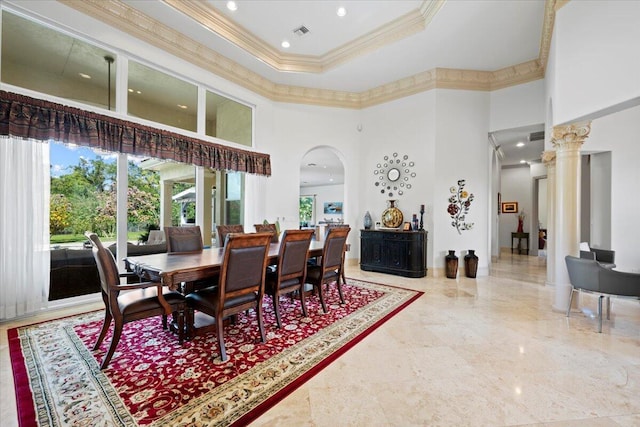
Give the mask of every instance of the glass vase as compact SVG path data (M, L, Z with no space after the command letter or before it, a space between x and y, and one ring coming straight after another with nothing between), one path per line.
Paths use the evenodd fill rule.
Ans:
M472 278L476 278L477 271L478 265L478 258L475 254L475 250L468 250L468 254L464 258L465 272L467 277Z
M446 277L454 280L457 276L458 268L458 258L455 254L455 250L449 250L445 258L445 265Z

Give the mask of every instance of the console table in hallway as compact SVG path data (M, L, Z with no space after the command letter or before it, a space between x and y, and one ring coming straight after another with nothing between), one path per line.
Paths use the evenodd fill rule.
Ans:
M518 250L518 254L521 254L522 251L526 251L526 255L528 255L529 251L529 233L526 233L512 232L511 235L512 240L511 253L513 253L515 248L516 249ZM524 239L526 242L526 247L522 249L521 241ZM518 242L517 247L514 247L514 240L518 238Z

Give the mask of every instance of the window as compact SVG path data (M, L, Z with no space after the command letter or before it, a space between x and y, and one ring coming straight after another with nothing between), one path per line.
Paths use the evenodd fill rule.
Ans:
M215 93L208 91L206 93L206 135L248 146L252 146L252 108Z
M111 63L104 58L115 58L115 54L78 39L3 10L2 15L2 47L1 70L2 82L56 96L112 110L115 105L115 62Z
M300 226L305 227L309 226L314 225L314 222L315 196L300 196L299 207L299 214Z
M175 127L195 132L197 128L197 86L136 62L129 60L128 87L128 115L138 117Z
M225 182L226 186L225 209L225 224L243 224L243 214L242 210L243 202L243 193L244 174L236 172L227 172Z

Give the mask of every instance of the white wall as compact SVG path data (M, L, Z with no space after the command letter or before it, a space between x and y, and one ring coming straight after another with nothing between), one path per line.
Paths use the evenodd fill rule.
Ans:
M509 129L543 123L545 122L545 83L543 79L490 92L490 131Z
M612 202L611 198L612 190L612 152L604 152L591 155L590 168L590 216L591 220L590 227L590 245L596 248L611 249Z
M481 92L446 90L436 90L436 118L434 164L433 195L433 247L434 267L444 268L444 259L449 250L455 250L458 256L465 255L468 249L474 249L479 258L478 275L487 275L491 258L489 220L489 204L491 200L490 167L491 150L488 143L489 119L489 95ZM466 190L475 196L465 222L474 223L474 228L460 233L451 225L451 218L447 211L450 187L455 186L460 179L466 180Z
M412 188L405 191L404 195L397 198L397 206L403 213L405 221L409 221L414 213L419 214L420 204L425 204L424 227L428 232L428 257L427 266L433 267L433 237L435 232L433 218L433 200L435 176L435 91L429 91L373 107L363 110L360 145L361 171L358 190L361 201L361 208L358 213L361 225L365 211L369 211L374 223L380 220L382 212L388 207L388 196L380 192L379 188L374 185L375 180L374 171L385 155L392 155L395 151L400 155L408 155L410 161L414 161L417 176L411 180Z
M570 122L631 100L640 100L640 24L640 1L606 1L570 1L557 12L553 37L556 50L555 54L554 77L555 81L551 95L554 99L553 124Z
M638 217L640 210L640 199L637 195L640 181L640 168L637 163L640 156L640 107L634 107L593 121L591 127L591 134L583 146L584 149L611 151L611 246L616 252L616 263L619 270L640 272L640 252L637 248L637 243L640 239L640 228ZM601 242L606 243L606 235ZM601 239L600 235L593 238Z

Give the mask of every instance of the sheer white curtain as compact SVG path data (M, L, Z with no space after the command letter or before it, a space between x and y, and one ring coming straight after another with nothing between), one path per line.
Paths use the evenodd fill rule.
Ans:
M6 136L0 136L0 320L12 318L35 312L46 306L48 297L50 260L49 243L49 204L50 196L49 143Z

